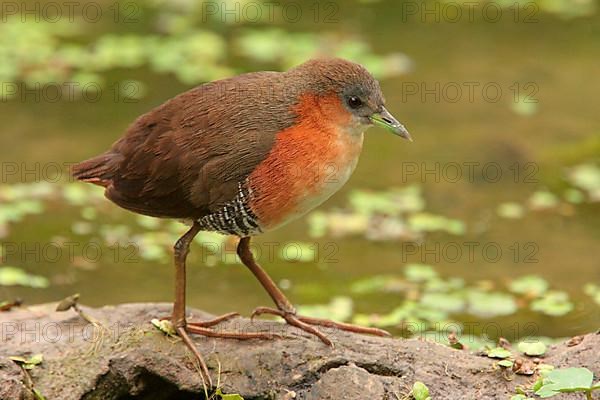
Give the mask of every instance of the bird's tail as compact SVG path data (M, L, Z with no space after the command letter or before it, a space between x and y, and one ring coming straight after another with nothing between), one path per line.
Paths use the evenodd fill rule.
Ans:
M113 176L119 164L116 159L120 157L113 152L109 151L89 159L81 162L72 166L71 173L75 179L95 184L100 186L107 187L111 182Z

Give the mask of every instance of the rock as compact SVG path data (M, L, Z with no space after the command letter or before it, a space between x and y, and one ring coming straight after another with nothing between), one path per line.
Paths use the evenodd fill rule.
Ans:
M432 399L508 399L518 385L531 386L531 377L515 375L511 381L506 380L501 370L494 367L494 360L424 340L390 339L358 335L330 330L326 332L336 344L335 349L329 348L313 337L279 322L259 321L238 318L219 325L216 329L244 331L269 331L284 335L286 339L241 341L217 339L194 336L198 349L205 356L215 383L219 380L222 393L238 393L246 399L308 400L335 399L401 399L406 396L415 381L423 381L429 388ZM127 304L96 309L82 307L84 312L100 322L103 328L95 327L73 311L55 312L56 304L45 304L0 312L0 383L0 400L32 399L32 386L48 399L74 400L79 399L91 400L144 399L204 399L204 388L202 379L188 351L178 338L168 338L150 323L151 319L169 315L171 304ZM559 367L587 367L599 377L600 367L597 351L600 346L600 335L588 334L578 344L569 348L566 344L550 346L542 362ZM32 380L8 356L29 356L43 353L43 362L27 372ZM195 310L189 310L195 319L210 318L209 314Z
M377 375L373 375L366 370L355 365L350 365L330 369L322 374L309 390L306 396L307 400L327 399L334 400L342 399L351 400L364 400L366 392L369 397L375 399L385 398L385 391L383 383Z

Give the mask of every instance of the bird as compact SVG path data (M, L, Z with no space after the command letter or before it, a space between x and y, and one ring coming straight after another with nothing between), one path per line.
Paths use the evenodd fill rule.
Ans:
M365 130L376 124L405 139L413 141L407 130L385 107L385 101L379 82L360 64L340 58L314 58L283 72L252 72L203 84L178 95L137 118L120 138L104 153L74 165L71 172L75 179L104 187L105 197L124 209L147 216L180 220L191 227L174 243L175 297L170 320L174 329L198 360L204 380L212 385L206 363L191 339L190 334L237 339L276 339L277 335L259 332L229 332L212 330L213 325L240 315L234 312L204 321L187 321L186 316L186 260L192 240L202 230L238 236L237 253L240 260L253 274L273 300L275 307L256 307L251 317L266 314L278 315L286 322L315 336L328 345L334 344L319 328L323 326L352 332L388 336L384 330L298 315L296 309L256 260L250 249L251 239L300 217L324 202L344 185L356 167L362 148Z

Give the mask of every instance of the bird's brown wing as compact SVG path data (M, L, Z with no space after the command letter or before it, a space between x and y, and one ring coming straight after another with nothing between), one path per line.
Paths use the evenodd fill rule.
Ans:
M278 132L290 126L296 118L291 111L291 96L284 96L285 82L283 74L270 72L248 74L199 86L174 98L137 119L126 132L125 136L116 142L108 152L74 166L73 173L76 178L105 186L107 198L124 208L146 215L176 218L197 218L216 210L224 203L234 199L238 191L238 186L268 154Z

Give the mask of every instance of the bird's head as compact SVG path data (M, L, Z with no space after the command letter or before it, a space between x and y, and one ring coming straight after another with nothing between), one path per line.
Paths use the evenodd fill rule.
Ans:
M385 107L385 100L378 81L361 65L345 60L337 58L327 58L323 59L314 59L306 62L289 71L290 76L300 75L299 81L303 82L302 87L333 104L333 108L337 114L338 120L350 125L353 130L362 132L367 128L374 125L380 126L399 136L412 141L411 136L403 125L391 115Z

